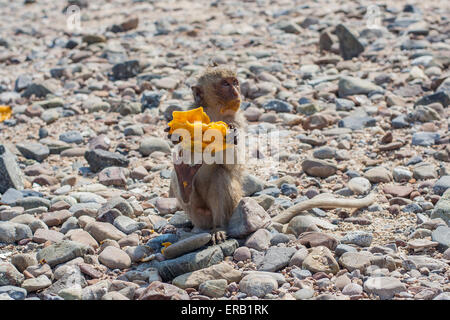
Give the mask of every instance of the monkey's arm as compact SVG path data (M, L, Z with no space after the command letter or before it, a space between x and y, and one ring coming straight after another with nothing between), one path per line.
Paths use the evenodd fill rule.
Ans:
M308 210L314 208L360 208L368 206L372 204L376 199L376 195L373 193L362 199L350 199L334 198L332 197L328 198L324 198L312 199L301 202L291 207L285 211L281 213L272 219L273 222L284 224L289 222L292 218L298 215L303 211Z

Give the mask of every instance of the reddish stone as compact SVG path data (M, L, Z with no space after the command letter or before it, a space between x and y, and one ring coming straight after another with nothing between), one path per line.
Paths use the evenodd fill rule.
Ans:
M41 186L49 186L56 185L58 182L58 180L54 177L46 175L40 175L33 179L32 183L35 183Z
M58 226L65 222L68 218L72 216L72 213L67 210L60 210L62 211L47 212L43 214L42 218L43 222L47 224L47 226L51 227L54 226Z
M131 178L140 180L141 179L145 178L149 173L148 172L143 166L140 166L136 168L131 172Z
M55 203L50 207L49 211L54 212L52 211L57 211L66 210L70 208L72 206L66 202L62 200Z
M98 279L102 276L104 274L90 265L85 263L81 263L79 266L81 272L85 274L94 279Z
M123 172L123 169L119 167L109 167L104 169L100 172L98 176L99 178L99 182L104 185L109 186L113 185L114 186L119 186L121 187L126 186L126 178Z
M33 239L34 242L39 243L45 243L46 241L57 242L61 241L65 235L55 230L37 229L34 234Z
M54 174L52 171L46 168L40 164L35 164L30 166L29 166L26 168L24 170L25 175L29 176L33 176L46 175L50 176Z
M338 243L336 239L333 237L327 234L319 232L306 232L301 234L298 238L299 242L303 245L309 248L309 247L324 246L331 250L335 249Z
M393 195L395 197L399 197L406 198L410 195L413 190L413 188L409 186L389 185L387 185L383 187L383 189L384 193Z
M138 299L139 300L189 300L190 298L186 291L175 286L170 284L159 282L161 281L154 281L142 292Z

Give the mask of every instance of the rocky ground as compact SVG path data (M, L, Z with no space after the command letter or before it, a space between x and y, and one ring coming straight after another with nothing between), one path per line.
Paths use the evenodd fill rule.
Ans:
M306 1L278 0L232 1L208 0L186 1L149 0L73 1L0 1L0 105L12 107L12 117L0 123L0 299L60 300L181 299L201 300L218 299L348 299L450 300L450 165L449 122L450 82L450 9L448 1L375 1L332 1ZM245 103L241 106L249 123L248 133L270 130L279 133L281 146L275 171L257 163L248 166L244 186L245 196L234 213L228 241L212 246L209 233L192 234L192 224L168 193L172 162L170 153L173 147L163 132L173 110L183 110L192 103L190 88L199 72L212 61L237 67ZM324 194L360 198L370 193L377 194L376 203L363 209L311 209L282 226L270 219L298 202ZM65 8L72 3L81 8L80 30L68 28ZM76 24L76 11L68 20Z

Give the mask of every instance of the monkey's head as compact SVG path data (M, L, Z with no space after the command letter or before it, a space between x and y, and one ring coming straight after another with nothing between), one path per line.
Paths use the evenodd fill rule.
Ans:
M228 67L209 67L198 79L197 84L192 87L195 104L198 107L202 106L210 117L212 121L226 121L227 119L234 118L235 115L239 110L241 102L240 89L240 85L235 71Z

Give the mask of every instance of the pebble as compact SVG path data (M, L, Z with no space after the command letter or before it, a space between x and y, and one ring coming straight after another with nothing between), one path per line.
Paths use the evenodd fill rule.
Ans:
M99 257L99 261L104 265L111 269L125 269L131 267L131 260L129 256L123 251L119 249L112 246L108 246L100 253Z
M369 278L364 282L364 289L367 293L374 294L380 297L381 300L388 300L393 298L395 294L406 291L406 286L399 280L395 278L389 277L375 277Z
M255 296L259 298L263 298L267 294L278 288L278 284L276 280L269 276L263 275L253 275L251 274L244 277L239 283L240 292L241 291L245 293L249 296Z

